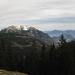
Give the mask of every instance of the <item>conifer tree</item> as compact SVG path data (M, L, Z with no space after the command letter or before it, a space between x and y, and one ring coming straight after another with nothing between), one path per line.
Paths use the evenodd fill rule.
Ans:
M1 38L0 47L0 62L1 60L0 64L2 67L2 68L6 69L6 64L7 66L6 59L6 54L5 43L3 38Z
M58 45L62 45L66 43L66 40L63 34L60 36L59 42L60 40L60 44Z
M39 63L40 61L39 68L39 74L41 75L45 75L45 62L46 64L45 60L46 56L45 55L46 48L44 44L43 45L41 49L41 54L40 59Z

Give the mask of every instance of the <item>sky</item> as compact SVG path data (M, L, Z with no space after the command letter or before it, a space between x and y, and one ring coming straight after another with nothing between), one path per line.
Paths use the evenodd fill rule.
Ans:
M29 26L35 27L40 30L56 30L54 29L59 30L75 30L75 0L0 0L0 29L7 27L11 25L25 25L29 27L31 27Z

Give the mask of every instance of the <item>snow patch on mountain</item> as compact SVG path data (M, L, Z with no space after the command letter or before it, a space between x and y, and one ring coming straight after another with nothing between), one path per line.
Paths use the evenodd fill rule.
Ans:
M23 30L28 30L28 27L27 26L23 26Z
M28 27L26 26L17 25L16 28L16 29L21 30L28 30Z
M21 26L19 25L15 26L17 28L15 29L21 30Z

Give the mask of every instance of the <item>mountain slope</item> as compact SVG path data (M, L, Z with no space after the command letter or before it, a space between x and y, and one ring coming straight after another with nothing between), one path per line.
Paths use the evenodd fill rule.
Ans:
M16 26L18 27L14 26L10 26L6 28L2 30L1 29L1 33L11 33L15 34L16 33L23 37L23 36L27 36L38 40L45 43L45 44L50 45L54 43L55 43L53 39L47 34L41 31L36 29L37 28L31 27L27 28L29 27L19 26L20 27Z

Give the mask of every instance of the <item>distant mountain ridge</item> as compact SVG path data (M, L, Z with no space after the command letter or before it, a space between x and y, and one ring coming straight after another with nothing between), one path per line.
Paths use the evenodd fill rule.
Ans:
M58 30L55 30L51 31L45 31L45 33L46 33L53 38L54 41L59 42L60 35L62 35L63 34L68 42L73 40L74 38L75 40L75 30L64 30L66 31Z
M48 34L41 31L33 27L21 26L10 26L6 28L1 30L1 33L15 33L20 34L24 36L29 36L33 38L37 39L49 45L55 43L55 42Z
M67 34L63 34L65 39L66 39L67 42L69 42L73 40L75 38L72 36ZM58 43L61 35L59 36L54 36L52 37L54 41Z
M65 31L59 30L54 30L52 31L46 31L44 32L49 34L48 35L52 36L50 37L55 36L60 36L62 34L66 34L71 35L75 37L75 30L63 30Z

